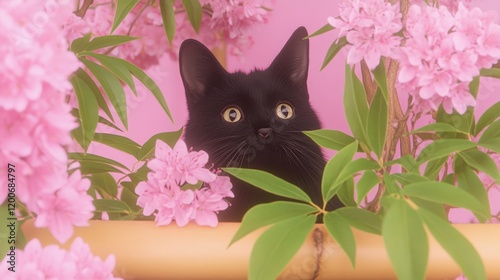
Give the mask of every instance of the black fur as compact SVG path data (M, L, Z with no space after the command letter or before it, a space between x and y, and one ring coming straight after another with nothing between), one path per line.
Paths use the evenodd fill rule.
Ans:
M215 167L241 167L265 170L302 188L318 205L322 205L320 186L322 173L325 165L325 160L319 147L300 131L319 129L320 123L316 114L310 105L307 85L309 41L302 39L308 35L305 27L300 27L293 34L269 67L264 70L255 70L247 74L242 72L230 73L226 72L209 50L199 42L191 39L184 41L180 49L180 71L185 88L189 114L189 119L185 128L185 139L189 147L207 152ZM229 209L220 213L218 218L222 221L240 221L245 212L254 205L281 199L232 177L234 196ZM241 120L235 123L230 123L224 120L221 114L227 107L235 105L241 109L243 116ZM288 120L277 117L276 106L283 102L290 105L294 110L294 116ZM258 130L263 128L267 132L272 131L267 138L260 136ZM333 207L338 207L342 205L336 198Z

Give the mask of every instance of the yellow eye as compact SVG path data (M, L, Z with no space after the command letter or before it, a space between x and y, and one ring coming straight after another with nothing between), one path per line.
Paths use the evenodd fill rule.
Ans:
M276 108L276 114L279 118L284 119L290 119L294 114L293 109L289 104L285 103L280 103Z
M235 123L241 120L242 116L242 114L239 108L235 107L227 107L221 114L224 120L230 123Z

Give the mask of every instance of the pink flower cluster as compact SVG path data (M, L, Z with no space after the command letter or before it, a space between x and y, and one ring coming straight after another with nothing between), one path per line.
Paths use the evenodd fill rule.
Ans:
M500 59L500 25L494 23L495 15L489 12L483 12L478 8L468 9L460 3L457 13L453 15L443 6L436 8L428 6L421 7L416 4L410 7L406 24L406 30L405 35L407 39L405 46L400 49L398 59L400 63L400 72L398 78L400 88L412 95L416 111L426 112L432 110L436 110L441 103L448 114L454 109L461 114L465 112L468 106L475 106L475 101L469 90L468 85L474 76L478 76L480 68L489 68Z
M340 4L340 18L328 17L328 23L339 30L339 38L345 37L350 46L347 58L347 63L351 64L355 64L364 59L370 69L373 69L379 64L381 56L389 57L393 57L394 51L400 44L402 38L394 34L402 30L401 15L399 11L399 5L392 5L382 0L342 0Z
M196 38L211 48L221 45L223 40L228 42L230 53L234 55L240 55L243 49L251 45L251 37L246 34L247 30L255 24L265 22L265 18L268 12L264 8L265 0L201 0L201 4L205 6L198 35L191 25L185 12L181 1L177 1L173 4L176 11L176 32L174 40L170 46L165 35L160 9L158 2L152 5L148 2L142 1L137 5L113 33L140 37L141 39L119 46L113 50L111 54L130 61L145 69L157 64L160 57L167 53L176 58L179 46L186 38ZM69 18L64 26L70 41L90 32L94 36L109 35L114 18L116 1L96 0L82 19L75 16Z
M64 146L71 143L70 131L78 125L70 112L71 108L64 100L72 87L67 79L80 65L74 54L69 51L61 26L71 15L73 7L64 1L3 1L0 4L0 42L0 51L2 55L0 59L0 140L0 174L2 178L7 178L7 167L9 163L14 166L16 198L38 216L36 225L49 228L59 241L65 242L72 233L73 225L84 226L92 216L93 207L91 197L85 193L91 183L86 179L82 179L78 170L68 177L68 160ZM7 179L0 182L0 204L5 201L7 194Z
M183 226L193 220L199 225L217 226L218 221L216 213L225 209L230 205L223 198L235 196L231 191L232 185L228 177L215 174L204 168L208 161L208 154L203 151L188 151L186 144L181 139L177 142L173 149L161 140L157 140L155 148L155 158L148 162L147 166L153 171L148 174L148 180L139 184L135 191L139 196L137 204L143 208L143 215L148 216L154 213L157 225L169 225L174 219L178 226ZM183 190L182 187L185 183L195 185L199 181L206 183L199 189L191 189Z
M23 251L16 251L16 260L17 264L14 272L8 270L10 264L8 255L0 264L0 278L4 280L27 279L33 280L44 279L63 279L86 280L90 279L101 280L115 280L122 279L114 277L112 273L115 266L115 259L114 255L108 256L106 260L102 261L99 257L92 255L89 246L79 237L74 240L69 251L64 250L56 245L51 245L43 247L38 239L33 239L28 243Z

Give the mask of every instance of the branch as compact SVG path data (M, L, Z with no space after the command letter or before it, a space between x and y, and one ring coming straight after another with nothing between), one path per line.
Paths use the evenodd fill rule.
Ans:
M93 4L94 0L84 0L84 2L80 8L74 12L75 15L81 18L83 18L90 6Z
M367 100L369 104L371 104L378 86L377 85L373 80L372 80L370 71L367 65L365 60L362 60L361 63L362 80L363 80L364 87L366 91Z

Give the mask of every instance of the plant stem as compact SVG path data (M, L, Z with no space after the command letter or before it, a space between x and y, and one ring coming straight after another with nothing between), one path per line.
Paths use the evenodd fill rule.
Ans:
M81 7L74 12L75 15L81 18L83 18L90 6L93 4L94 0L84 0L84 2Z

